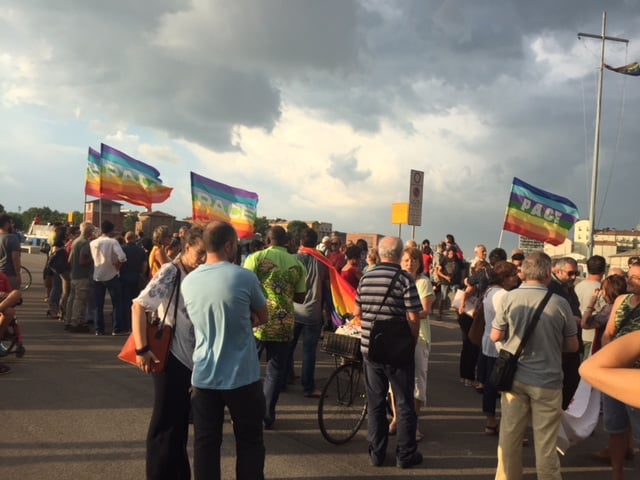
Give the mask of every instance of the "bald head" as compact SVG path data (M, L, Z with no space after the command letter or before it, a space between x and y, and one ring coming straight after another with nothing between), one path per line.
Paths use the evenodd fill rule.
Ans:
M382 262L399 263L402 255L403 249L403 242L399 237L387 236L382 239L378 245L378 252Z

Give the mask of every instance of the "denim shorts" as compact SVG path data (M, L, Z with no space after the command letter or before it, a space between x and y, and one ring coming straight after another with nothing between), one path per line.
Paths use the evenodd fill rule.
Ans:
M629 406L607 395L602 394L603 408L603 420L605 433L616 434L627 432L630 426L635 440L640 440L640 410Z

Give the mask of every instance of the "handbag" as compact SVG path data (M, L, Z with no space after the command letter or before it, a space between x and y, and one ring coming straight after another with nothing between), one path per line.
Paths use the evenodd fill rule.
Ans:
M478 305L475 309L472 316L472 323L468 334L468 338L471 343L477 346L481 346L484 334L485 328L485 322L484 307L483 302L478 302Z
M457 289L453 299L451 303L451 308L455 308L458 311L462 304L464 298L464 311L467 315L472 316L479 303L479 298L475 295L465 297L465 289Z
M538 321L543 310L552 294L549 290L538 306L532 318L525 331L522 339L515 353L512 353L503 348L499 353L489 379L489 381L499 392L508 391L512 389L519 358Z
M369 344L367 358L374 362L387 365L394 367L402 367L408 365L414 361L414 355L416 342L406 318L404 317L396 317L389 320L374 320L372 326L369 337ZM401 271L399 268L391 282L383 299L382 304L386 301L393 286Z
M152 373L159 373L165 370L173 334L173 329L170 325L166 325L166 318L172 299L174 304L174 318L177 322L177 315L179 299L180 282L181 270L176 266L176 275L169 300L163 316L162 320L157 319L151 322L147 322L146 334L147 338L147 344L159 363L155 363L152 368ZM136 356L136 347L133 333L131 333L118 355L118 358L137 367Z

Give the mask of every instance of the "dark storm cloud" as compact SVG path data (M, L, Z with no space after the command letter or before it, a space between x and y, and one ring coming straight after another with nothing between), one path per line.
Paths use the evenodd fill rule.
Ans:
M337 178L346 185L350 185L354 183L363 181L371 177L372 172L368 169L363 169L359 165L357 154L359 149L357 148L345 154L337 154L331 156L327 173L333 178Z

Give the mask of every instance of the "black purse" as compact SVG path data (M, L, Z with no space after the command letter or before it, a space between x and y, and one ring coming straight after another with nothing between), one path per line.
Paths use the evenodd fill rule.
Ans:
M378 363L392 366L397 368L409 365L414 361L414 356L416 341L412 333L406 317L398 317L388 320L373 320L369 338L369 344L367 358L372 361ZM384 304L401 271L399 268L391 282L382 302Z
M543 310L552 294L549 290L537 308L532 319L526 329L522 339L515 353L512 353L503 348L500 352L497 358L493 369L488 382L493 385L499 392L509 391L512 389L519 358L538 321Z

